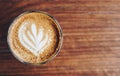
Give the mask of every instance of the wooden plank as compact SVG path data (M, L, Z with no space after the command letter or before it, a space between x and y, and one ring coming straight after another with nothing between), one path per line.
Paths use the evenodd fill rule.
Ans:
M33 0L26 1L24 0L0 0L0 53L0 76L27 76L25 75L33 76L119 76L120 74L120 29L119 31L120 25L120 0ZM56 58L51 62L47 63L47 64L35 67L36 66L31 66L20 63L19 61L14 58L12 54L8 51L6 50L9 50L7 43L7 32L11 22L12 22L15 17L27 10L40 10L45 11L51 14L59 21L61 26L63 30L64 41L63 42L63 46L60 52Z

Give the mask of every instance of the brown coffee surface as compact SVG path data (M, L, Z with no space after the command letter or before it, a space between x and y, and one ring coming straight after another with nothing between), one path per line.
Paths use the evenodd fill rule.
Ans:
M11 25L11 26L8 33L9 33L8 37L8 41L12 52L15 56L16 57L21 61L29 63L40 63L45 61L52 57L55 53L58 48L59 38L59 33L57 25L55 21L49 16L45 14L37 12L30 12L32 13L27 13L20 16L16 19L14 21Z

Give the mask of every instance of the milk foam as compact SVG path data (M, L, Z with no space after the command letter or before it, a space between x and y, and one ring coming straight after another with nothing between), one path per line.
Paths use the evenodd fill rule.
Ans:
M43 52L45 47L48 46L49 41L52 41L48 39L50 39L48 35L48 33L45 33L44 28L40 27L39 28L35 26L38 26L34 23L30 24L26 22L24 22L21 26L19 30L18 31L18 37L21 44L32 53L36 56L37 56L41 53ZM30 27L28 30L27 27Z

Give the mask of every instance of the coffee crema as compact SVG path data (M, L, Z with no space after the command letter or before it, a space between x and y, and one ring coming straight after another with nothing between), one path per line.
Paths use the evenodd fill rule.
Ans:
M62 40L61 34L61 30L58 23L50 16L45 13L39 12L29 12L21 15L17 18L14 20L9 29L8 34L8 43L14 56L19 60L26 63L33 63L37 64L43 63L47 61L55 56L59 50L61 46L61 38Z

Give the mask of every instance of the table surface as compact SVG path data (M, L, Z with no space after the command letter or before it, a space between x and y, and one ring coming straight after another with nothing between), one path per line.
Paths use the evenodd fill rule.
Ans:
M120 0L0 0L0 52L0 76L10 76L8 75L15 76L67 76L119 76L120 74ZM54 60L46 64L39 66L31 66L23 64L14 58L12 54L5 50L9 50L6 39L7 39L7 31L11 23L15 17L27 10L41 10L49 13L53 15L59 22L63 30L63 38L64 36L63 46L60 52Z

